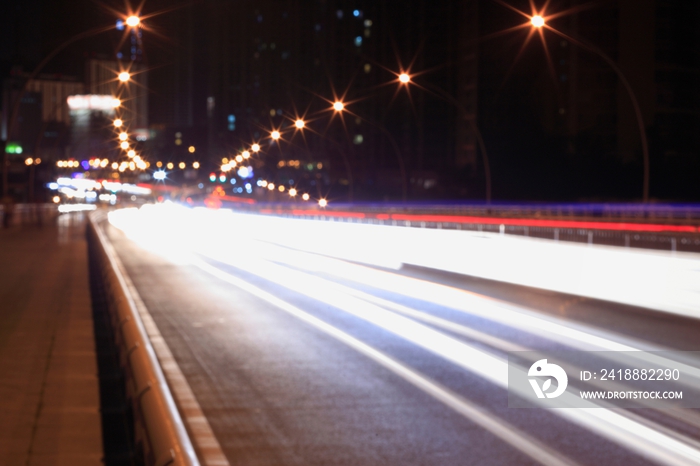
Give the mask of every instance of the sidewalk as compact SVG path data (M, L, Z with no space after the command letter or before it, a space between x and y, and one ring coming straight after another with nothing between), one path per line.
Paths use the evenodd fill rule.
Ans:
M79 214L61 215L56 222L46 222L42 227L34 225L15 225L8 229L0 229L0 465L98 465L102 463L103 452L98 373L88 277L88 265L83 216Z

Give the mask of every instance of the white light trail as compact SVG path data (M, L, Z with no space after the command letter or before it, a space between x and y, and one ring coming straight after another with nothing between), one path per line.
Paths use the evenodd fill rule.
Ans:
M169 235L174 247L186 246L226 262L235 261L235 266L379 326L458 365L503 388L507 386L505 362L498 358L401 315L363 300L339 284L262 260L255 248L233 248L230 234L237 232L236 242L258 239L313 252L335 252L335 256L348 257L348 249L362 243L367 231L348 224L293 221L234 214L224 211L215 212L159 206L155 213L143 208L143 216L134 211L110 213L110 220L124 228L134 236L161 238ZM499 321L509 326L543 334L549 339L558 338L609 350L630 350L634 348L571 326L537 316L524 310L457 289L350 264L341 267L345 279ZM653 422L641 423L591 403L591 409L555 409L553 413L602 435L632 450L660 462L676 464L692 464L700 462L700 452L685 442L657 430ZM401 235L407 231L422 231L401 228L393 229L398 237L390 249L384 241L391 236L391 228L383 227L379 238L373 236L379 244L377 251L383 263L395 263L396 255L401 253ZM358 346L341 337L342 332L277 298L268 294L266 300L289 312L293 309L299 311L295 315L317 327L321 325L354 348ZM190 262L216 276L244 289L265 292L198 259L190 257ZM310 268L328 273L322 259L306 261L289 260L297 268L308 262ZM334 229L336 234L317 245L318 229L327 234ZM438 243L438 250L433 249L432 254L444 254L444 243ZM415 250L420 250L427 243L419 241L411 244ZM387 357L368 346L361 352L374 351L378 357ZM459 237L467 244L473 234ZM414 259L427 251L413 251ZM566 245L553 243L552 248L561 248ZM347 229L343 234L337 224ZM555 255L560 251L556 249L549 253ZM276 259L284 262L283 254Z
M344 287L335 283L269 263L259 262L251 264L238 260L237 267L341 310L359 317L420 346L469 371L474 373L504 389L508 388L506 362L498 358L406 318L355 298L344 292ZM595 432L603 434L608 438L634 451L638 451L667 464L695 464L700 461L700 451L685 443L652 428L592 403L587 403L591 408L566 408L551 410L555 414ZM226 276L242 281L196 259L193 264L210 273L215 269L219 278ZM572 394L564 394L564 399L568 396L574 399ZM528 391L520 396L531 396Z
M446 405L481 427L542 464L549 465L571 465L575 463L517 428L491 414L446 388L357 339L310 314L245 281L224 272L199 259L194 259L193 264L210 274L239 288L271 304L344 343L373 360L382 366Z
M58 211L62 213L78 212L85 211L91 211L96 210L96 206L93 204L64 204L58 206Z

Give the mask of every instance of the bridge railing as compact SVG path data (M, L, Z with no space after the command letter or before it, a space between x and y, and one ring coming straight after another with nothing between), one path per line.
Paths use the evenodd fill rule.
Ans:
M135 442L145 464L155 466L199 466L199 461L177 408L133 298L126 283L119 260L100 224L105 220L106 212L98 211L90 215L87 234L90 254L96 259L101 279L107 296L112 327L115 331L115 339L120 351L120 360L126 376L127 394L133 407Z

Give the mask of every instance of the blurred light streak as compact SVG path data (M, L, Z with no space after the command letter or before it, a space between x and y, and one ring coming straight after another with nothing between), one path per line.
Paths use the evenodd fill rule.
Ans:
M64 204L58 206L58 211L62 213L78 212L83 211L91 211L96 210L96 206L93 204Z
M248 290L257 290L259 296L265 295L267 301L332 334L341 336L346 334L281 300L190 255L189 248L219 260L235 260L235 267L266 279L373 323L446 359L482 377L503 388L507 388L507 371L503 360L407 318L346 293L341 285L256 258L257 251L252 248L234 251L229 247L232 228L251 234L245 227L256 222L250 215L233 214L229 211L188 210L173 205L145 207L140 210L110 212L110 222L127 232L129 236L156 243L156 247L162 250L171 249L187 256L191 263L222 279ZM591 408L557 409L553 413L605 436L632 450L656 460L674 464L689 464L700 461L700 452L688 444L653 428L656 424L649 420L646 425L590 403ZM491 300L446 286L429 284L443 293L433 292L428 301L440 303L442 294L456 294L462 306L468 300L469 312L478 299L488 304ZM401 294L425 291L427 282L411 279L411 287L402 287ZM287 238L290 229L277 229L270 232L278 237ZM360 342L356 342L382 358L387 356ZM317 228L320 222L307 222L307 227ZM507 319L509 326L518 325L517 321ZM276 219L286 225L295 221ZM591 335L595 342L606 341ZM384 274L397 276L388 272L376 271ZM614 348L614 342L608 342L609 347ZM617 349L628 349L623 344ZM553 458L558 464L562 458ZM449 405L443 398L435 397ZM454 295L447 300L454 301ZM380 284L385 287L387 280Z
M552 465L575 464L550 448L516 428L455 393L370 346L308 313L245 281L224 272L201 260L195 260L194 265L216 277L241 289L271 304L344 343L438 400L478 425L542 464Z
M677 232L694 233L700 231L698 227L690 225L675 225L640 223L602 222L590 221L552 220L521 218L506 218L434 215L391 214L380 217L381 214L376 217L400 221L450 223L506 225L570 229L585 229L638 232Z
M271 281L277 284L365 320L393 333L503 388L507 388L507 369L505 361L416 322L346 294L346 287L310 275L297 272L275 264L229 257L237 268ZM601 432L634 450L642 450L656 458L680 464L682 459L700 459L700 452L651 428L647 427L625 417L604 409L594 403L589 403L590 408L554 410L560 415L595 432ZM209 257L218 260L222 260L222 252L209 243ZM654 444L639 447L640 440ZM528 391L522 396L530 396Z
M700 257L692 254L589 245L468 231L393 227L389 226L294 219L245 214L231 214L231 223L221 228L233 229L242 224L246 236L302 250L377 266L398 269L403 263L500 281L649 308L700 318ZM326 216L342 216L337 212L322 212ZM285 235L279 235L277 231L285 231Z

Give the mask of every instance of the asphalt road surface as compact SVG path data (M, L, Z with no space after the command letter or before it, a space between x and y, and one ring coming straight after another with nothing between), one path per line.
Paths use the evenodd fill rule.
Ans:
M500 377L509 351L537 349L555 354L570 350L596 350L616 348L698 350L700 325L697 320L619 304L414 267L393 270L352 263L265 243L238 242L232 234L225 249L211 241L185 254L168 232L158 232L151 243L129 239L121 230L106 225L108 236L197 398L231 465L473 465L584 464L595 465L700 464L700 415L694 409L509 409L507 389Z

